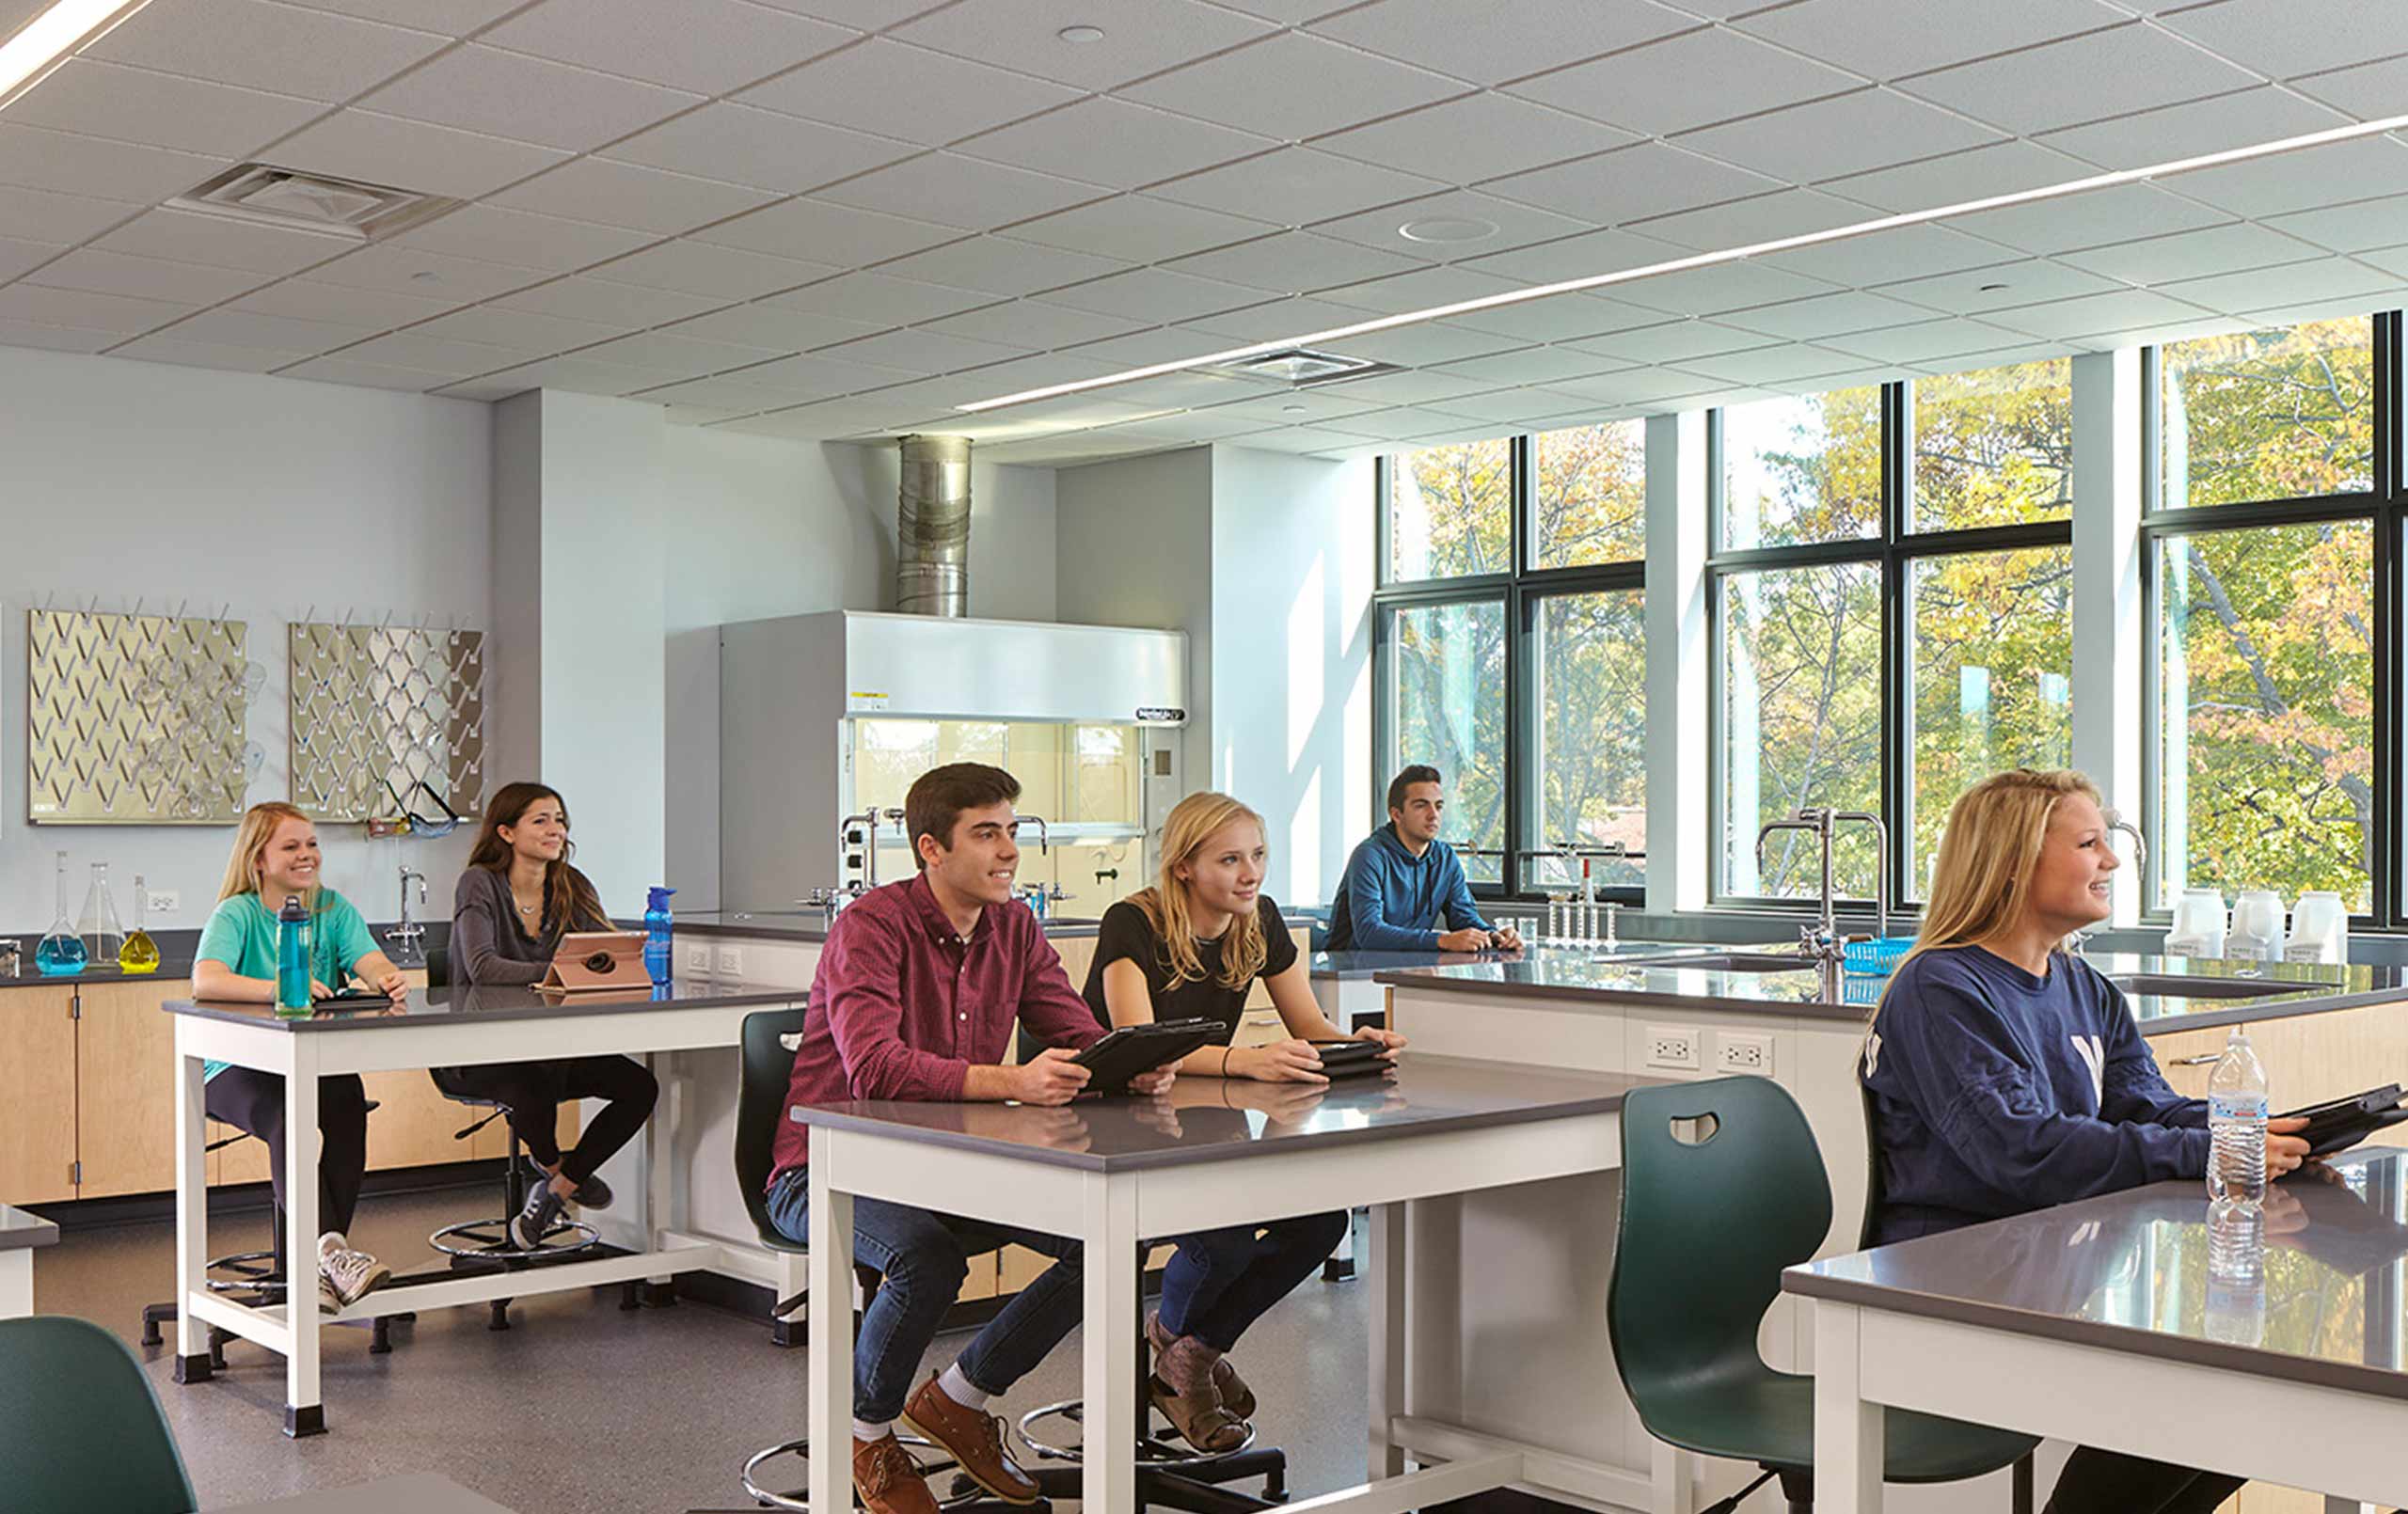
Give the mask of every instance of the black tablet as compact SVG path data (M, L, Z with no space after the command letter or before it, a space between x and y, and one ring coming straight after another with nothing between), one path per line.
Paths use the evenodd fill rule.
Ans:
M1392 1069L1395 1064L1387 1057L1385 1043L1351 1038L1343 1040L1311 1042L1321 1059L1323 1075L1334 1081L1352 1078L1383 1074Z
M2402 1088L2395 1083L2350 1096L2303 1108L2276 1116L2283 1119L2305 1117L2309 1123L2298 1135L2309 1142L2312 1156L2328 1156L2349 1148L2382 1128L2408 1120L2408 1107L2402 1107Z
M314 996L311 1006L343 1008L373 1004L390 1004L391 997L385 993L371 989L347 987L343 990Z
M1072 1059L1091 1072L1086 1093L1112 1093L1123 1091L1131 1080L1227 1037L1228 1028L1218 1019L1194 1018L1124 1027L1112 1031Z

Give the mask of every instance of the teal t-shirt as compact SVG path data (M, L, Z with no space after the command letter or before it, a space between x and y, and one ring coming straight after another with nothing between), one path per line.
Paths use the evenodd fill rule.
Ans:
M277 970L277 919L257 893L245 893L220 901L204 925L196 957L218 962L241 976L274 980ZM316 980L337 989L344 986L355 964L380 950L358 910L336 891L320 888L315 914L306 927L310 972ZM205 1079L215 1077L229 1064L214 1061L204 1063Z

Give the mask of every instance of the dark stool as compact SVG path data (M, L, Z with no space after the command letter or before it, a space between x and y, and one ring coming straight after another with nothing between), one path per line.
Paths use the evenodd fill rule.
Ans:
M561 1218L533 1247L522 1247L511 1237L510 1224L525 1203L528 1191L527 1161L514 1125L503 1180L504 1204L499 1217L473 1219L439 1227L429 1235L430 1247L451 1258L454 1266L483 1262L520 1268L581 1254L599 1244L598 1232L585 1222ZM464 1090L457 1081L455 1068L434 1068L429 1072L439 1092L453 1102L489 1112L454 1134L453 1140L468 1140L496 1119L512 1114L504 1103ZM509 1299L489 1300L489 1330L507 1330Z

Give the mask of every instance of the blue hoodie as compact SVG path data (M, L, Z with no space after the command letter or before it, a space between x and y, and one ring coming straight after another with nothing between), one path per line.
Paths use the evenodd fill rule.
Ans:
M1436 951L1441 931L1451 928L1495 929L1478 911L1465 873L1450 845L1434 840L1418 858L1398 838L1393 823L1381 828L1354 850L1342 878L1327 935L1327 951Z
M2058 952L2043 979L1977 946L1924 952L1901 967L1874 1020L1861 1062L1861 1081L1872 1096L1884 1202L1874 1231L1880 1244L2167 1179L2205 1177L2209 1149L2206 1103L2179 1096L2165 1083L2119 992L2087 963Z

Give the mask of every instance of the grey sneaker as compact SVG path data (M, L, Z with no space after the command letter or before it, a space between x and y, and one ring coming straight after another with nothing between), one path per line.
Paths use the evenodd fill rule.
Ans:
M579 1183L577 1194L568 1202L580 1209L600 1209L609 1207L614 1196L613 1191L598 1174L590 1175ZM548 1183L551 1175L531 1157L526 1159L524 1164L530 1183Z
M388 1279L390 1270L368 1253L343 1248L323 1255L321 1261L322 1301L327 1289L331 1288L338 1308L354 1303Z
M562 1218L564 1206L562 1199L551 1188L547 1180L532 1185L519 1212L512 1218L508 1229L512 1244L520 1251L531 1252L537 1250Z

